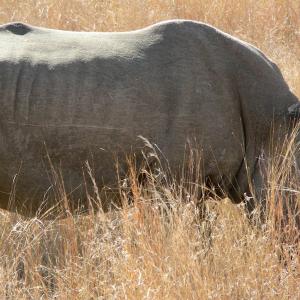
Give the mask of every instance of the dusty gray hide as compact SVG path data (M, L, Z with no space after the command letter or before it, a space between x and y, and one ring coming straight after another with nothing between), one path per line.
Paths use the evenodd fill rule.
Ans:
M208 181L224 190L236 202L241 201L244 193L249 193L248 178L244 162L248 163L248 175L257 182L258 158L268 141L271 125L280 126L288 121L289 115L294 116L298 114L297 98L293 95L276 65L257 49L251 45L206 24L184 20L174 20L156 24L136 31L107 33L93 32L72 32L40 28L20 23L7 24L0 27L0 202L2 207L7 209L13 181L17 180L13 195L16 199L18 209L36 211L43 200L51 202L54 188L49 173L48 153L54 166L60 166L69 198L76 204L79 198L84 200L85 189L82 183L82 165L89 159L99 186L117 184L113 158L118 156L121 172L126 173L125 154L133 151L139 153L143 146L138 136L142 136L155 143L168 160L172 170L176 173L182 161L187 139L195 141L203 155L203 175Z

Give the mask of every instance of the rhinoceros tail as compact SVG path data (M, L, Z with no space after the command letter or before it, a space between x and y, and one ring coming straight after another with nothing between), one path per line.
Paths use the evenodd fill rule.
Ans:
M5 30L10 32L16 35L23 35L27 34L27 33L32 31L32 28L28 25L23 23L17 22L13 22L15 23L10 23L2 26L2 30Z

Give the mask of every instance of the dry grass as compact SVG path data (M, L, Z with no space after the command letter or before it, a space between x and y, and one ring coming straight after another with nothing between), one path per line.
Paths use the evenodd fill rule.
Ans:
M135 189L133 206L112 213L73 217L60 221L23 220L20 216L5 213L1 214L0 245L0 299L116 299L300 299L300 277L299 242L295 241L295 232L291 223L283 229L278 225L282 219L280 202L286 195L282 188L290 188L299 191L299 184L288 174L289 148L287 144L280 157L286 158L282 164L273 164L269 171L270 184L268 205L269 217L264 226L253 226L249 221L242 206L234 206L228 201L219 202L212 199L207 202L203 220L199 217L200 213L193 201L184 203L177 187L171 186L152 185L150 191ZM134 29L160 20L172 18L189 18L207 22L255 44L279 64L292 89L300 96L300 2L291 0L217 0L213 1L179 0L72 1L60 0L28 1L0 0L0 23L18 20L42 26L76 30L97 30L106 31Z

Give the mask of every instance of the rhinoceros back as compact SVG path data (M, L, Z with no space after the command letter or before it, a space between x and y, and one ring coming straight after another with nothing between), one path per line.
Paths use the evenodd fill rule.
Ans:
M3 200L7 198L13 178L18 174L17 196L38 204L47 192L53 188L53 183L49 178L49 162L61 168L68 192L82 190L82 167L88 159L92 166L99 185L111 184L117 180L114 165L117 156L121 171L126 171L125 156L131 152L139 153L143 145L137 136L143 136L156 144L169 161L172 169L178 170L182 161L187 140L196 141L204 156L203 163L204 173L218 183L222 181L231 182L240 170L245 151L246 128L243 119L241 99L238 91L239 87L233 65L239 65L241 71L245 65L248 72L252 72L244 58L239 61L236 53L248 53L247 46L215 29L201 23L177 20L158 24L140 30L120 33L72 32L40 28L22 24L8 24L0 27L0 162L0 187L3 192Z

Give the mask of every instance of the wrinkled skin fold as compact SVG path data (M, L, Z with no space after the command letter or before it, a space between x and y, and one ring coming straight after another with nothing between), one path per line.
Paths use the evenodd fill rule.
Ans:
M93 169L95 180L100 185L114 185L117 181L114 163L118 157L121 174L126 172L125 155L132 152L139 153L144 146L138 136L142 136L156 144L167 159L173 171L177 172L182 162L186 140L193 140L203 155L203 176L230 195L234 202L240 202L244 193L249 193L249 179L259 183L258 158L269 141L271 127L282 128L289 122L289 118L298 116L298 100L292 93L283 78L277 66L253 46L205 24L183 20L175 20L159 23L137 31L114 33L82 32L69 32L35 27L19 23L6 24L0 27L0 206L7 209L13 180L17 180L14 196L17 200L17 209L36 211L43 199L50 204L54 188L49 163L60 168L65 182L65 189L74 203L84 199L85 189L82 183L82 167L87 159Z

